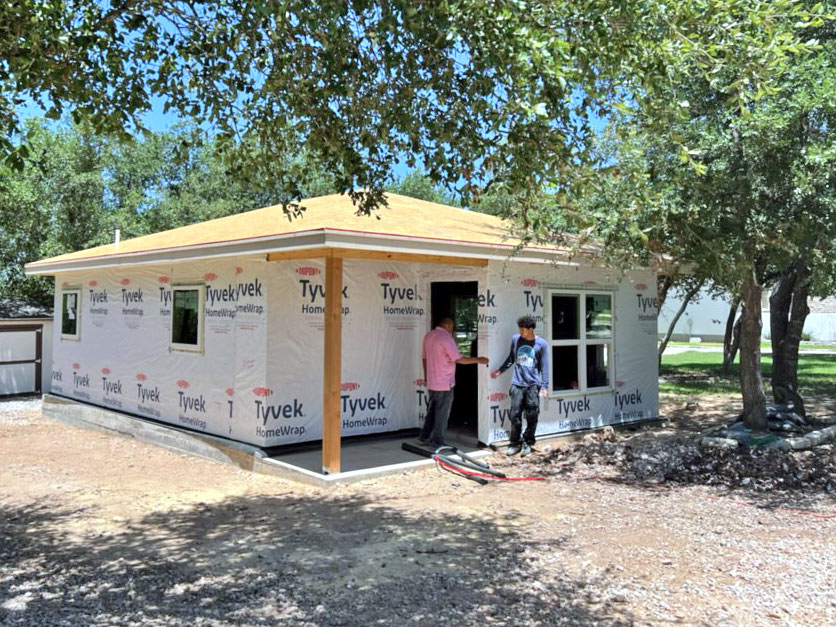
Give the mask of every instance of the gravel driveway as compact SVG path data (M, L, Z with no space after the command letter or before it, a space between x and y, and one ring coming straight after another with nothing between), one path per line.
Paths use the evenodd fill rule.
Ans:
M836 625L833 583L836 572L836 500L825 492L803 493L777 504L761 500L758 493L697 484L655 485L620 476L618 467L579 462L555 472L556 451L544 448L527 463L496 456L492 462L514 476L543 474L547 481L478 485L432 469L324 491L258 475L118 437L79 430L40 418L37 399L0 404L0 625L424 625ZM703 421L734 413L738 409L728 399L700 400ZM668 401L663 409L672 421L645 434L655 437L686 423L677 403Z

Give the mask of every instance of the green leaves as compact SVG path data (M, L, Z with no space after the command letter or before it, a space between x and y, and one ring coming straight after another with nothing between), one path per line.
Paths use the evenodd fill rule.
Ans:
M141 131L139 118L157 95L166 109L195 119L233 147L257 145L259 157L244 166L281 185L291 195L304 188L300 171L289 165L302 149L330 174L341 191L365 188L374 191L361 199L360 211L370 212L398 162L423 163L433 180L458 191L466 202L491 186L501 186L521 203L537 196L542 188L565 191L570 199L582 191L598 158L589 148L598 110L623 119L641 112L644 129L662 139L691 115L695 99L676 95L698 78L728 107L747 119L753 102L775 94L776 84L795 57L815 51L820 29L830 22L828 4L807 9L795 0L648 0L526 1L449 0L445 2L308 0L143 1L114 4L83 0L69 4L21 0L0 8L0 80L0 125L8 138L17 137L19 123L10 103L22 93L47 103L48 116L57 119L68 109L75 120L88 119L96 131L120 136ZM689 144L681 144L685 163L698 174L703 167Z
M633 119L624 119L608 132L607 141L598 146L600 157L618 163L618 177L601 178L584 201L584 214L598 219L595 235L607 243L610 256L640 258L651 245L689 268L694 275L710 279L714 284L736 293L743 276L754 269L762 282L800 256L813 265L818 294L832 290L836 265L836 144L831 131L836 123L836 83L832 70L836 55L832 22L815 36L824 43L802 55L803 46L786 46L786 63L758 99L745 100L738 110L728 107L730 94L709 76L699 75L665 92L674 103L688 102L663 135L653 131L654 117L640 108ZM761 24L781 33L781 24L760 16ZM749 79L741 74L731 85L744 86Z

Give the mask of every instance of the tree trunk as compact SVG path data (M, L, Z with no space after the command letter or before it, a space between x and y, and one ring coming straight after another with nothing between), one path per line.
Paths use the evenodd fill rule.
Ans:
M743 283L741 293L742 306L740 342L740 380L743 399L743 416L744 424L748 429L767 430L766 407L766 400L761 370L761 356L760 345L762 325L761 307L762 287L758 282L754 269L747 273Z
M780 277L770 296L770 318L773 365L772 379L773 397L776 403L793 405L793 411L803 417L807 417L802 397L798 394L798 352L805 320L810 311L807 302L810 290L811 270L802 260L796 260Z
M657 358L659 367L661 368L661 364L662 356L671 337L678 321L685 311L692 298L699 292L705 281L701 281L689 289L686 294L679 309L673 319L664 338L659 346Z
M740 347L740 343L742 322L742 315L737 317L734 327L732 337L732 342L730 351L731 359L731 363L730 368L739 351Z
M724 358L721 370L723 374L729 374L739 347L739 319L737 319L737 313L740 306L740 298L737 294L733 299L730 308L729 314L727 318L723 344L723 350Z
M661 311L670 290L674 283L674 277L670 273L665 275L659 275L657 279L658 310Z

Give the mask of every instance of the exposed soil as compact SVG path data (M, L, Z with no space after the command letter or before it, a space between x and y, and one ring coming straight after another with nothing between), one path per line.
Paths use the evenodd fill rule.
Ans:
M800 479L792 485L779 485L784 465L771 462L743 484L751 463L737 459L719 464L714 483L699 462L656 464L641 457L663 440L687 447L687 439L716 421L731 421L740 408L728 398L700 398L698 407L686 408L683 400L668 399L662 404L667 423L580 441L538 446L538 453L524 460L494 456L490 463L514 476L544 476L546 481L492 483L485 487L434 469L326 490L302 486L118 437L88 432L41 418L37 401L0 404L0 624L65 625L406 625L835 625L836 601L832 593L836 571L836 500L832 449L821 447L814 458L794 458ZM670 477L665 468L681 466L688 472ZM817 469L814 480L802 474Z

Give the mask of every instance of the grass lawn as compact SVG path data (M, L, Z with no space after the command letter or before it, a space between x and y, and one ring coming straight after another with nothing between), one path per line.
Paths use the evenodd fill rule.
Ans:
M718 342L703 342L699 343L685 342L675 342L671 341L667 346L686 347L718 348L722 349L723 344ZM801 350L836 350L836 345L832 344L818 344L806 342L801 342L800 347ZM761 350L771 351L772 347L770 341L761 341Z
M720 373L722 362L722 353L689 351L674 355L663 355L660 377L666 381L660 384L660 392L684 395L700 395L722 393L739 393L739 364L735 363L730 376L725 376ZM801 395L810 394L836 397L836 355L828 354L802 354L799 358L799 384ZM768 398L772 397L769 382L772 369L772 359L768 356L762 356L762 370Z

